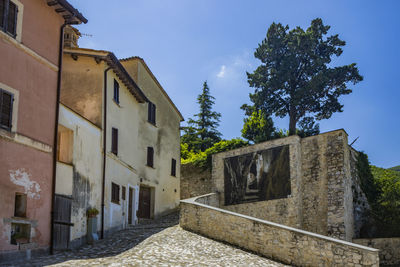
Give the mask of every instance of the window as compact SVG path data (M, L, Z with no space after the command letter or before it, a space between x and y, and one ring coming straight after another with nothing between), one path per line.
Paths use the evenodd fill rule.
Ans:
M172 159L171 164L171 176L176 176L176 160L174 159Z
M148 122L152 123L154 126L156 123L156 105L153 103L149 101L148 104Z
M147 150L147 166L152 167L153 167L154 161L154 151L153 147L148 147Z
M57 152L57 160L64 163L68 164L72 164L73 148L73 131L59 124L58 129Z
M14 37L16 37L17 21L18 8L16 4L9 0L0 0L0 29Z
M119 84L114 78L114 92L113 99L118 105L119 103Z
M124 186L122 186L122 197L121 195L122 200L125 200L126 198L126 187Z
M14 99L13 98L13 94L10 93L2 89L0 89L0 127L9 131L11 131L12 123L12 108Z
M111 202L113 202L117 204L119 204L120 198L119 192L120 188L120 186L118 184L112 183L111 194Z
M15 205L14 216L17 217L26 217L27 199L27 195L22 193L16 193L15 196Z
M116 155L118 155L118 129L116 128L112 128L112 143L111 152Z

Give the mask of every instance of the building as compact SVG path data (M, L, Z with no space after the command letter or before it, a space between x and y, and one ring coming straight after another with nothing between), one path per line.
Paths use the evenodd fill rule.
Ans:
M54 151L54 143L58 85L59 77L62 32L65 24L76 24L88 21L65 0L44 1L40 0L0 0L0 56L1 60L0 69L0 107L1 113L0 128L0 156L2 163L0 167L0 200L2 204L0 210L0 260L15 256L15 253L26 248L41 250L48 249L51 244L51 223Z
M139 78L125 68L112 52L79 48L76 41L80 34L76 29L69 26L66 30L65 43L60 104L59 137L56 183L56 199L63 214L59 213L64 223L59 225L55 235L60 237L56 242L56 248L69 248L78 246L87 241L88 221L86 215L87 209L94 208L100 211L96 225L100 238L116 230L124 228L129 224L135 224L139 218L152 218L177 208L179 201L179 160L180 156L179 133L179 125L182 117L168 96L155 79L149 70L145 72L146 78ZM150 77L151 83L142 82Z
M143 106L140 111L139 132L139 140L140 162L138 171L140 179L139 217L146 218L154 218L166 213L175 208L179 205L180 193L180 122L183 121L183 117L142 58L138 57L131 57L121 60L122 64L146 95L149 100L147 107Z

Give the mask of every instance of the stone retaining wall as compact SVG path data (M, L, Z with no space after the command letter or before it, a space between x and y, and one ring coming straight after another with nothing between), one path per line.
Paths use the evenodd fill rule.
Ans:
M190 164L181 164L180 188L180 199L184 199L202 195L212 192L211 171L210 169L205 169L198 167L193 164L189 163Z
M184 229L195 232L211 238L229 243L262 255L269 258L289 264L300 266L379 266L378 250L371 248L323 236L267 221L232 212L208 205L218 203L218 194L209 194L203 197L198 197L181 201L180 225Z
M366 246L372 247L380 250L379 253L380 263L383 265L391 265L400 266L400 238L398 237L396 238L384 238L362 239L353 239L353 242L361 245Z

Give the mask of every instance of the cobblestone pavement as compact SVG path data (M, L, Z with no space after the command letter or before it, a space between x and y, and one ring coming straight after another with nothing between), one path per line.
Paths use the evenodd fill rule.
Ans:
M98 241L94 246L88 245L72 251L58 253L54 255L44 256L34 259L30 262L26 262L7 266L128 266L286 266L244 251L239 249L201 236L184 230L177 225L178 221L178 214L173 214L156 221L148 222L114 233L111 237Z

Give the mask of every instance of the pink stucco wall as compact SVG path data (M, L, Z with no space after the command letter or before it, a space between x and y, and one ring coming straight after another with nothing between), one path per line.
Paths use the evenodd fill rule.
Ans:
M55 122L57 79L57 70L53 67L40 61L24 50L31 50L55 66L58 66L58 57L60 29L64 19L42 0L19 0L24 6L22 28L21 45L11 43L4 35L0 35L0 82L19 92L19 101L16 133L27 138L29 144L38 140L39 147L44 144L52 148ZM10 223L14 219L15 192L28 194L27 214L26 221L32 224L32 237L31 241L40 247L47 247L50 243L50 224L52 177L52 151L45 152L37 150L30 145L22 145L4 138L0 137L0 252L18 249L16 245L10 245ZM13 139L15 133L10 133L0 130L0 135L6 135Z

